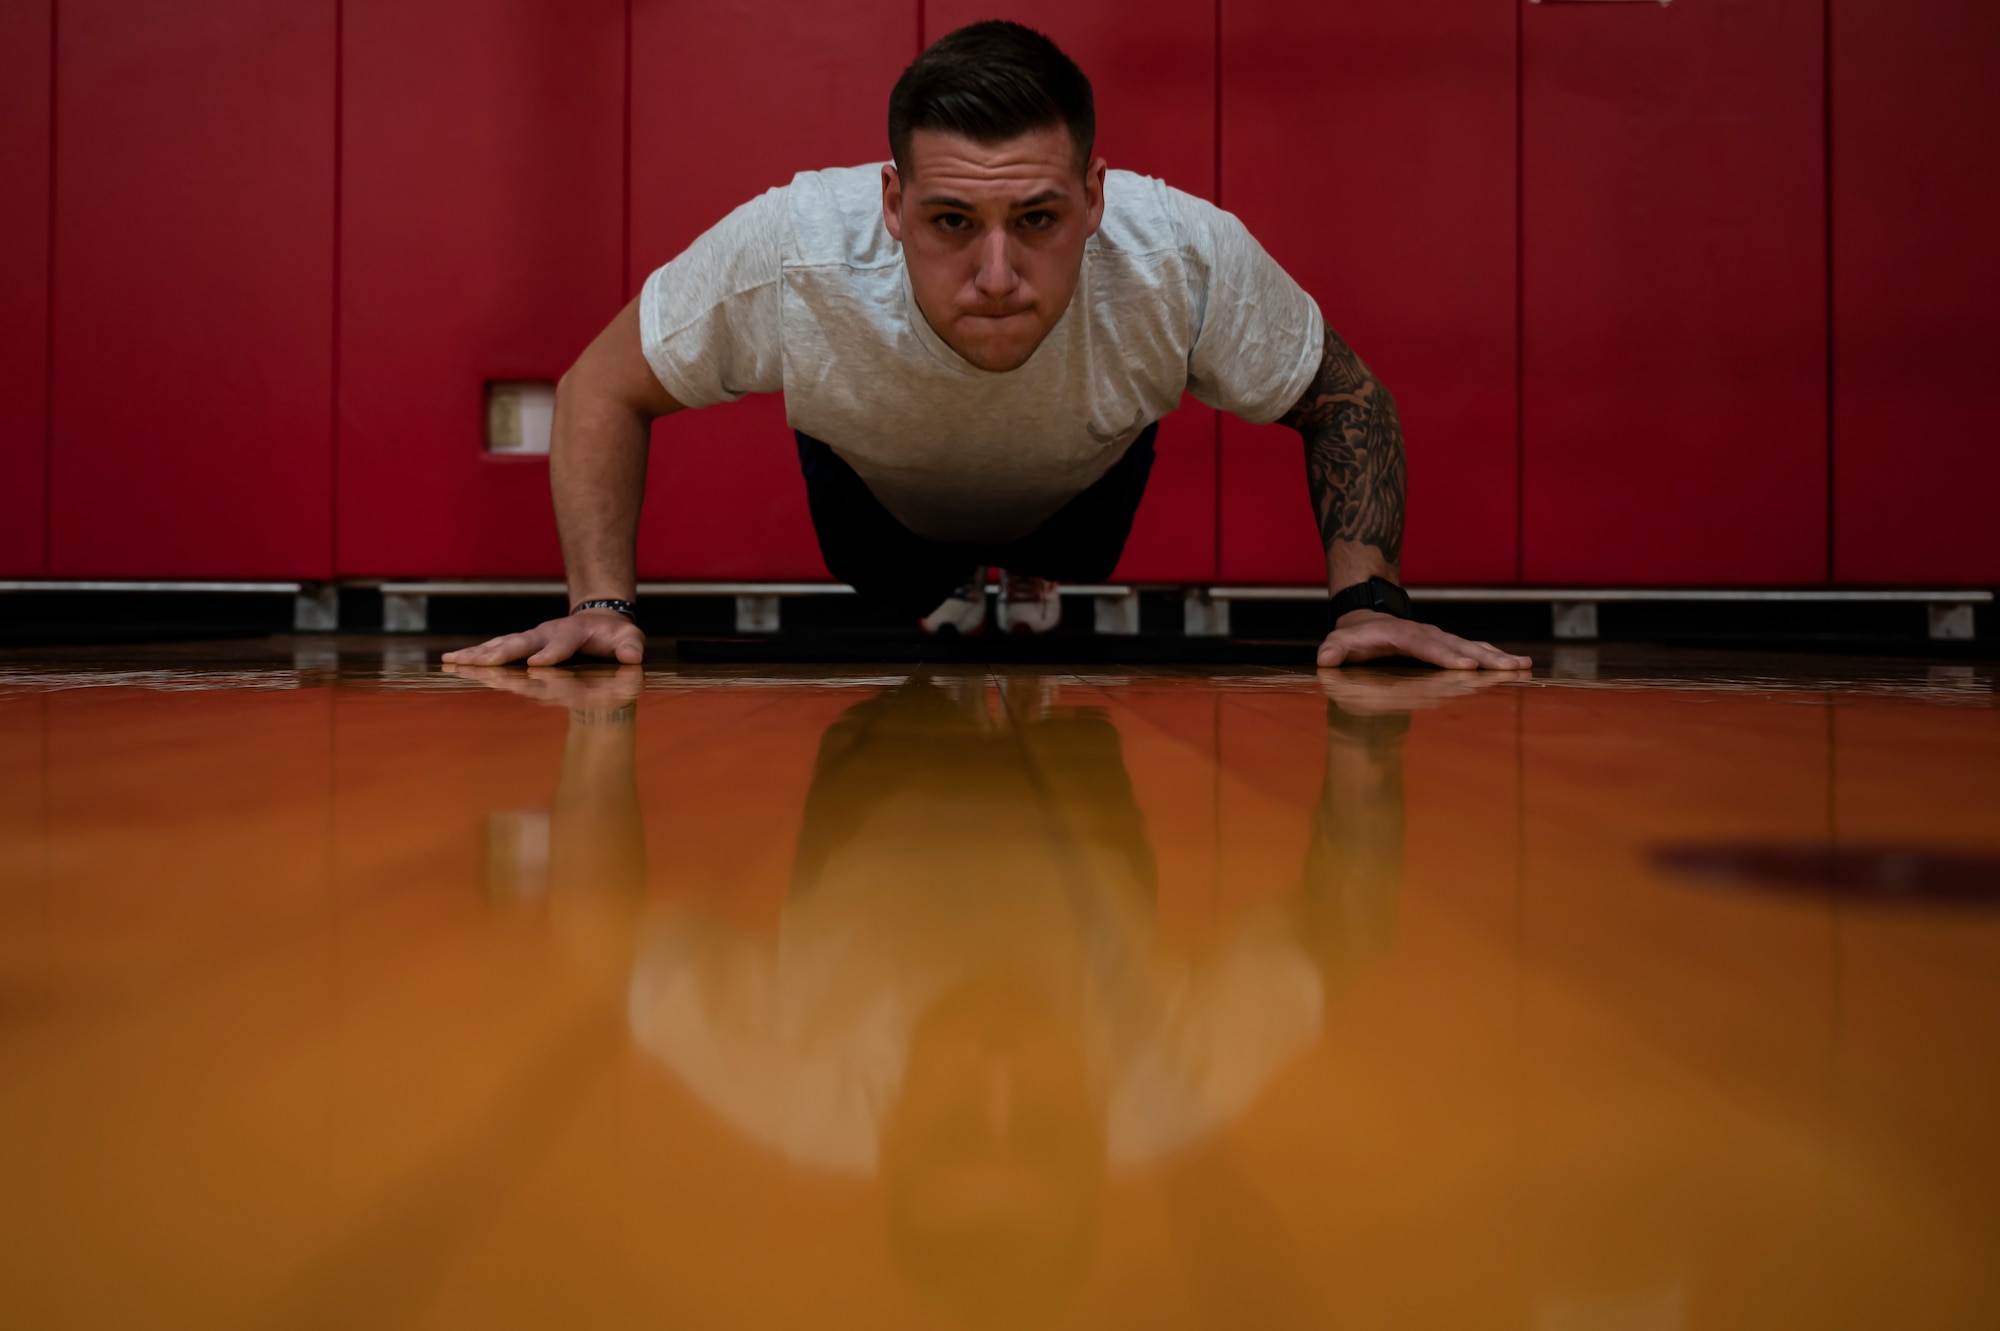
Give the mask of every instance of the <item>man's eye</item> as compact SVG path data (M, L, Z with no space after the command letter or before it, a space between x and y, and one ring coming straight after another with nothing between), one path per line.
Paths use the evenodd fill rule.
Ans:
M941 214L934 219L935 223L940 229L947 231L961 231L967 229L970 225L969 220L962 215L956 214Z
M1022 224L1033 229L1045 229L1053 225L1056 220L1054 213L1043 210L1036 210L1023 215L1021 219Z

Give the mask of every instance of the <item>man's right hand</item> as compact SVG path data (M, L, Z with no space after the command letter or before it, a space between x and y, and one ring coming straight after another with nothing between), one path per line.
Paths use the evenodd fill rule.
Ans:
M613 659L625 664L639 664L643 658L646 635L630 620L612 609L595 609L547 621L530 630L496 637L476 646L443 654L443 662L458 665L499 665L525 659L530 667L558 664L579 653Z

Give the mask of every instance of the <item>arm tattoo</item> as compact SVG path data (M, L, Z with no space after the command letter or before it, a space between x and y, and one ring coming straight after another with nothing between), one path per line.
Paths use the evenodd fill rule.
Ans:
M1393 397L1331 327L1326 328L1323 358L1315 379L1279 423L1298 430L1305 441L1309 486L1324 548L1330 552L1337 541L1374 546L1391 567L1400 563L1404 526L1406 472L1403 438Z

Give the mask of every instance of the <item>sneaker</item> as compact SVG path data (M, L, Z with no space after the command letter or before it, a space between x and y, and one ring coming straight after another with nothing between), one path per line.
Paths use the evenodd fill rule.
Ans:
M963 636L979 635L985 627L986 609L985 569L980 568L930 614L919 620L924 633L934 635L950 629Z
M1000 574L1000 599L996 611L996 622L1002 632L1041 634L1052 630L1060 621L1061 607L1058 583L1037 577L1018 577L1003 570Z

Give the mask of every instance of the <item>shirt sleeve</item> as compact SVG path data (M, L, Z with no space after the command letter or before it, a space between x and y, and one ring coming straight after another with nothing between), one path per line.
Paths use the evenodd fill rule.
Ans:
M780 276L783 233L789 219L785 188L776 188L739 207L647 278L641 292L640 321L643 353L664 388L685 407L696 408L735 400L747 393L782 391Z
M1199 401L1258 424L1274 421L1292 406L1311 383L1321 361L1324 335L1321 313L1312 297L1278 265L1234 215L1194 196L1174 191L1190 255L1196 326L1189 357L1187 390Z

